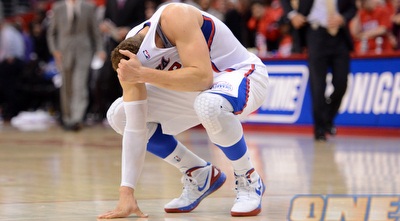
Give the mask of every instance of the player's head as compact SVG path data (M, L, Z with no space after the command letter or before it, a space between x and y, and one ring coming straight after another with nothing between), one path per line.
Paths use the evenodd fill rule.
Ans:
M115 47L111 54L111 58L112 64L113 69L116 70L121 59L129 59L129 58L119 52L119 50L127 50L135 54L137 54L138 51L145 36L141 34L137 34L133 36L126 39L119 43L120 44L116 47Z

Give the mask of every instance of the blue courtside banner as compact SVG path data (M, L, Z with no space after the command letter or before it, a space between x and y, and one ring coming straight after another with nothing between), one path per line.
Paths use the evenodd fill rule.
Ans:
M336 125L357 126L390 127L400 128L400 57L392 58L357 58L352 60L351 65L351 71L349 75L347 91L340 108L340 113L336 120ZM270 84L267 101L253 114L245 122L260 123L297 124L305 125L312 124L310 87L308 83L309 75L307 64L305 60L273 60L269 61L264 61L268 68L270 79ZM327 83L328 83L327 94L331 92L333 87L330 83L331 76L329 73Z

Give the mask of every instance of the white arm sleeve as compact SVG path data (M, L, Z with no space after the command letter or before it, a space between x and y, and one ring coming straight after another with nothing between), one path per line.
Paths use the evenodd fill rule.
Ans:
M125 129L123 134L122 147L122 157L121 180L121 186L127 186L133 188L135 188L140 176L144 163L146 150L147 140L148 142L147 135L146 119L147 117L147 100L139 100L141 101L124 102L124 106L126 118L126 124Z

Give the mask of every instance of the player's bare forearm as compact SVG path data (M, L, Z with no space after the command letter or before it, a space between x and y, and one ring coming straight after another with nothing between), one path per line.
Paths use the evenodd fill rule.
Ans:
M130 59L122 59L118 65L117 71L119 80L123 88L126 86L144 83L149 83L162 88L180 91L202 91L211 87L213 80L213 75L211 65L211 61L203 58L205 61L194 63L187 62L188 64L182 68L169 71L155 69L142 66L136 55L129 51L125 50L120 50L120 53L128 57Z
M179 69L171 71L163 71L147 68L145 68L141 78L144 82L152 84L156 86L171 90L192 92L197 91L203 91L208 89L212 86L213 80L213 76L212 72L208 72L208 73L200 68L194 67L187 67L185 68Z
M125 84L122 82L120 82L122 86L123 90L123 101L128 102L132 101L145 100L147 97L147 91L145 86L146 85L142 83L136 84Z
M145 69L142 77L143 81L167 89L182 91L202 91L208 89L212 86L213 76L208 45L201 30L201 27L203 23L203 17L199 11L192 6L180 5L173 5L165 9L160 19L161 26L164 33L171 43L175 45L181 60L181 64L182 68L178 68L170 71L164 71Z

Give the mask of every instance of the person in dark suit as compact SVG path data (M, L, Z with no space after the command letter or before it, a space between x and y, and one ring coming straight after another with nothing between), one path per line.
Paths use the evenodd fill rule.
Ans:
M86 1L78 0L67 0L57 2L53 5L47 35L48 46L56 62L62 77L62 85L60 89L61 112L63 129L77 131L82 128L84 119L89 101L89 90L88 86L89 68L95 52L100 58L105 59L106 55L103 49L100 32L98 30L98 23L95 16L95 5Z
M300 54L304 53L306 45L305 39L306 29L306 18L303 14L297 13L298 8L299 4L299 0L281 0L281 4L284 10L285 16L286 17L291 20L290 25L290 33L292 37L293 43L291 51L294 54Z
M312 111L314 123L314 135L315 139L325 141L327 133L332 135L336 135L336 129L334 125L334 120L336 116L347 87L347 79L350 69L350 53L353 48L353 44L348 27L348 23L356 14L357 10L355 0L302 0L297 2L290 0L281 0L286 15L291 21L293 27L299 30L305 31L305 35L308 57L308 64L310 75L310 82L313 108L312 106ZM334 87L334 91L328 96L325 95L326 89L326 78L329 70L332 74L332 83ZM332 6L328 4L332 1Z
M100 30L105 38L105 49L107 53L107 57L96 82L93 105L94 112L98 113L97 120L101 120L105 119L107 110L113 101L122 95L122 89L119 83L116 72L112 68L110 57L111 51L123 40L130 29L145 20L145 0L107 0L105 7L104 18L100 25Z

